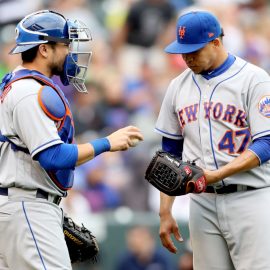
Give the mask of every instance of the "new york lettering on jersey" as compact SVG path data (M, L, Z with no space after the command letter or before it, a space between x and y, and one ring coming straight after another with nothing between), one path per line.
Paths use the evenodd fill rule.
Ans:
M246 112L240 109L237 109L236 106L227 104L226 106L220 102L215 103L213 102L204 102L203 107L205 117L204 118L206 121L209 120L216 125L220 124L221 131L225 127L227 127L227 131L225 131L218 144L218 150L225 151L229 154L239 154L243 152L247 147L251 137L249 128L247 124L246 116ZM197 102L196 104L188 106L178 112L180 127L184 130L186 126L190 124L191 122L198 121L198 111L199 105ZM236 130L232 131L229 124L233 124ZM239 138L239 143L237 139L236 141L235 138Z
M186 141L191 137L198 136L198 140L203 140L205 145L211 145L212 151L221 151L227 154L232 155L239 154L246 150L251 140L251 136L248 118L248 109L245 104L246 93L234 90L236 80L239 80L236 75L241 71L243 75L241 81L248 83L250 79L248 74L245 71L246 62L241 59L237 58L235 62L230 66L230 70L208 80L190 73L184 73L175 79L175 83L184 77L179 91L172 90L174 98L175 113L177 114L180 128L182 133L188 135ZM223 86L226 85L226 91L229 95L225 99ZM198 129L198 134L194 134L194 129Z
M246 119L246 114L243 110L239 109L236 108L236 106L228 104L227 105L220 102L215 103L213 102L204 102L203 107L205 115L205 119L213 119L217 121L226 121L224 122L232 123L237 127L241 128L247 126ZM181 128L184 129L185 125L189 123L198 119L198 111L199 105L197 102L196 104L190 105L186 107L185 107L178 112Z

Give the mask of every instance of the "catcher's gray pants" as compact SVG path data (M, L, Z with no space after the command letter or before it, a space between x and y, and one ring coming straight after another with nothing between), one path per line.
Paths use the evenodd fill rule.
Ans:
M0 269L3 270L57 270L70 270L72 269L67 248L64 237L62 226L62 210L55 204L51 203L44 199L35 198L34 192L28 192L24 191L23 195L14 189L9 196L0 195L0 230L1 234L0 241Z
M190 207L190 228L191 242L194 254L194 270L270 270L270 187L260 189L248 191L244 191L221 195L209 193L197 194L191 194Z

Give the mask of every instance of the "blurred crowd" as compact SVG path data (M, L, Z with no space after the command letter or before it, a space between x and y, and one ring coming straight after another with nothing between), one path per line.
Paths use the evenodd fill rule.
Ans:
M126 239L127 249L119 255L119 257L116 261L114 270L193 270L192 251L189 245L189 242L187 242L186 248L179 258L175 263L171 261L168 255L164 249L162 249L156 245L154 236L147 226L135 226L128 229L126 235Z
M161 139L153 130L163 96L170 80L187 68L179 55L166 55L163 50L165 46L175 39L175 27L178 16L190 10L201 10L206 9L216 14L220 20L225 33L224 42L230 52L260 66L270 72L270 16L269 1L264 0L79 0L0 0L0 77L20 63L20 56L11 56L7 54L14 43L14 29L17 22L27 14L42 9L48 9L60 12L68 18L81 20L89 27L93 38L91 50L92 56L86 84L89 94L81 94L71 87L62 87L70 101L74 115L76 134L76 140L82 144L98 137L106 136L111 132L126 125L136 125L142 130L145 140L136 147L126 152L106 153L76 169L75 184L69 195L63 202L63 208L71 214L98 213L109 211L125 206L135 211L158 211L159 203L159 193L151 188L144 178L145 170L153 154L160 146ZM176 217L188 219L188 196L180 199L174 210Z

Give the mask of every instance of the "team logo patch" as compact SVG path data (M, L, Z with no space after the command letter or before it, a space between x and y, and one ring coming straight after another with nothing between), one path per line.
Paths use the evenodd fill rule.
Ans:
M186 27L184 26L180 26L178 30L178 32L181 40L182 39L183 39L185 35L186 29Z
M267 96L263 97L260 101L258 105L259 111L263 116L270 118L270 96Z

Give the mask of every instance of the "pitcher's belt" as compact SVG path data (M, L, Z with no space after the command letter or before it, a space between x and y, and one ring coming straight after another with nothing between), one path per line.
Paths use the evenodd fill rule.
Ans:
M207 187L205 192L208 193L224 194L228 193L232 193L236 192L241 191L255 190L256 188L249 186L239 185L235 184L231 184L231 185L224 186L219 188L220 187L208 186Z
M40 189L37 189L35 194L36 198L40 198L45 199L48 201L58 205L60 204L62 197L57 195L52 195L47 192ZM6 188L0 187L0 195L7 196L9 195L9 188ZM11 189L13 189L12 187ZM17 190L19 190L18 188Z

